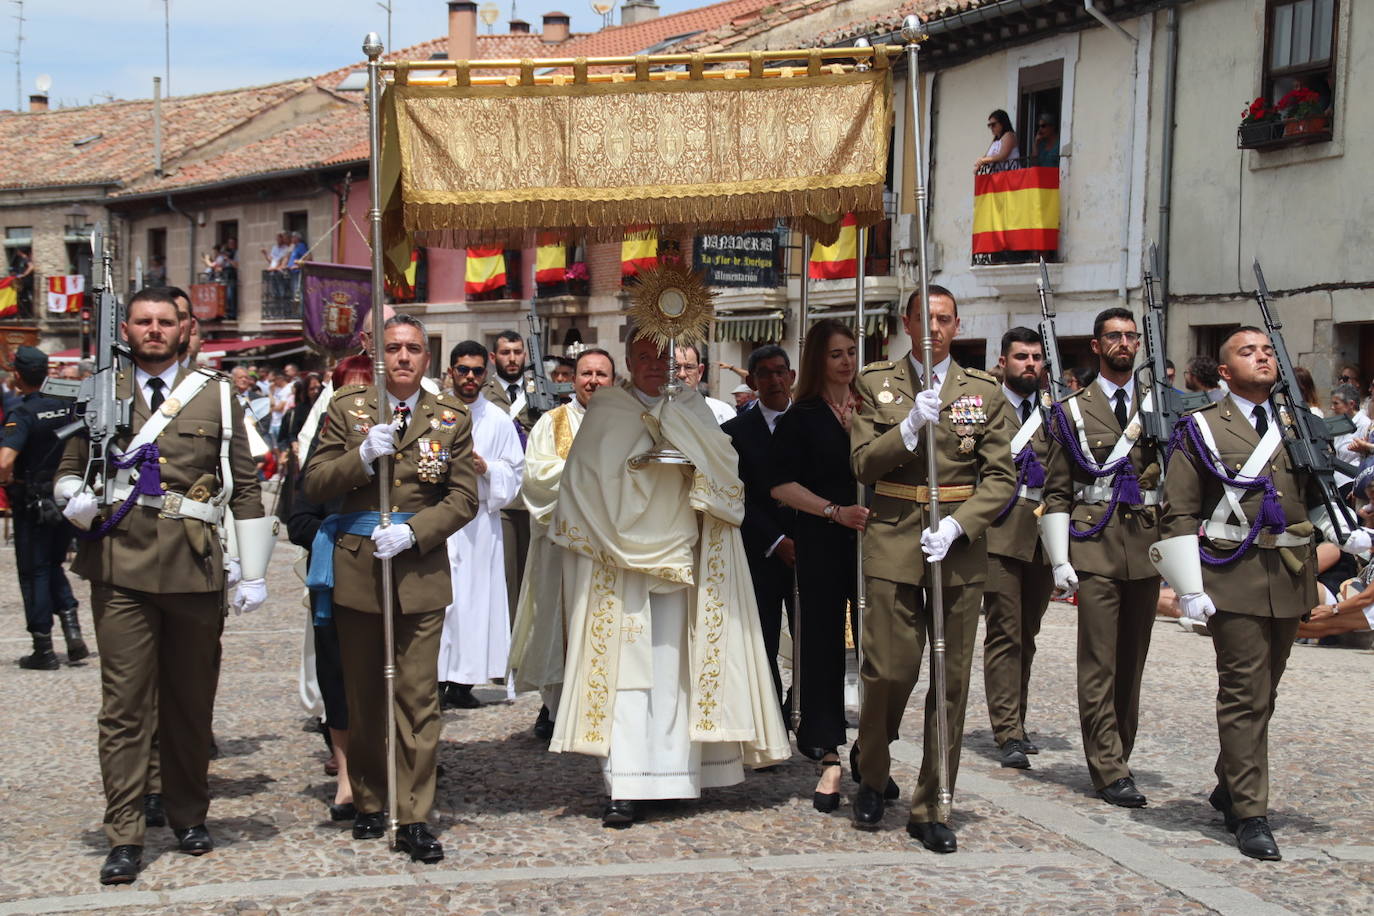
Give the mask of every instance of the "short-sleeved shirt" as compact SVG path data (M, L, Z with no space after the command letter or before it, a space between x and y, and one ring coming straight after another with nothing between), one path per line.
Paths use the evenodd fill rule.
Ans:
M62 447L57 435L58 431L75 419L73 405L69 402L30 392L22 396L20 402L5 419L0 446L14 449L18 454L15 466L14 481L42 489L50 487L62 454Z

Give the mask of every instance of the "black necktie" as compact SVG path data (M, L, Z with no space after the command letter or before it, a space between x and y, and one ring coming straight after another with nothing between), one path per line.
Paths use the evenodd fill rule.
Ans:
M1028 396L1021 404L1020 411L1021 423L1024 425L1028 420L1032 411L1032 404L1031 400Z
M398 403L394 411L393 421L397 426L396 430L397 440L403 439L408 423L408 419L410 412L410 408L404 403Z
M1114 413L1121 428L1124 430L1127 424L1127 420L1126 397L1124 389L1118 389L1114 396L1115 402Z
M1269 425L1263 405L1255 405L1252 414L1254 421L1255 429L1260 438L1263 438L1267 433Z
M150 410L155 411L161 406L164 401L163 389L166 383L159 377L150 377L147 382L147 386L153 391L149 401Z
M513 404L515 402L519 388L518 383L510 383L507 387L508 400Z

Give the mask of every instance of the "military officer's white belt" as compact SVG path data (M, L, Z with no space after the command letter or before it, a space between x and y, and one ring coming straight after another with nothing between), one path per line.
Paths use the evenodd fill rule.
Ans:
M1018 498L1023 498L1038 502L1043 501L1043 488L1033 488L1022 485L1017 492Z
M1106 503L1111 501L1113 493L1113 488L1109 486L1095 485L1076 485L1075 494L1076 501L1086 503ZM1142 499L1140 505L1149 506L1155 506L1159 504L1159 491L1142 489L1141 493Z
M190 518L210 524L218 524L223 515L223 506L215 503L192 500L180 493L170 491L158 496L144 494L137 497L136 505L158 509L160 516L169 519ZM117 483L112 489L115 503L127 499L132 491L132 486L126 483Z
M1276 534L1262 528L1254 540L1255 545L1264 548L1294 547L1311 545L1311 536L1303 537L1285 532ZM1202 528L1208 539L1229 541L1241 543L1249 536L1249 528L1240 526L1209 521Z

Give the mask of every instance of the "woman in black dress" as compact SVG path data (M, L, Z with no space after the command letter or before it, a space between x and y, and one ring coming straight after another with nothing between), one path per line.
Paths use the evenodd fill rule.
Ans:
M796 735L799 751L821 764L821 775L812 800L816 809L827 813L839 807L841 770L838 748L847 742L844 700L846 606L856 602L856 532L864 530L869 510L857 504L857 489L850 462L849 425L860 402L854 382L858 367L855 336L848 326L832 318L817 322L805 338L798 381L791 406L777 421L771 444L775 469L771 496L798 512L794 536L800 609L793 633L800 633L801 667L792 674L801 687L801 718Z

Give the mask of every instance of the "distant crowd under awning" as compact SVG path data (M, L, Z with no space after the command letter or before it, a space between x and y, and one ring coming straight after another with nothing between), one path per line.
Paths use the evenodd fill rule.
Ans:
M304 352L306 347L300 335L281 337L239 338L211 339L204 341L200 354L202 359L220 367L224 363L236 363L261 357L278 358ZM59 363L77 363L82 357L80 347L49 353L49 361Z

